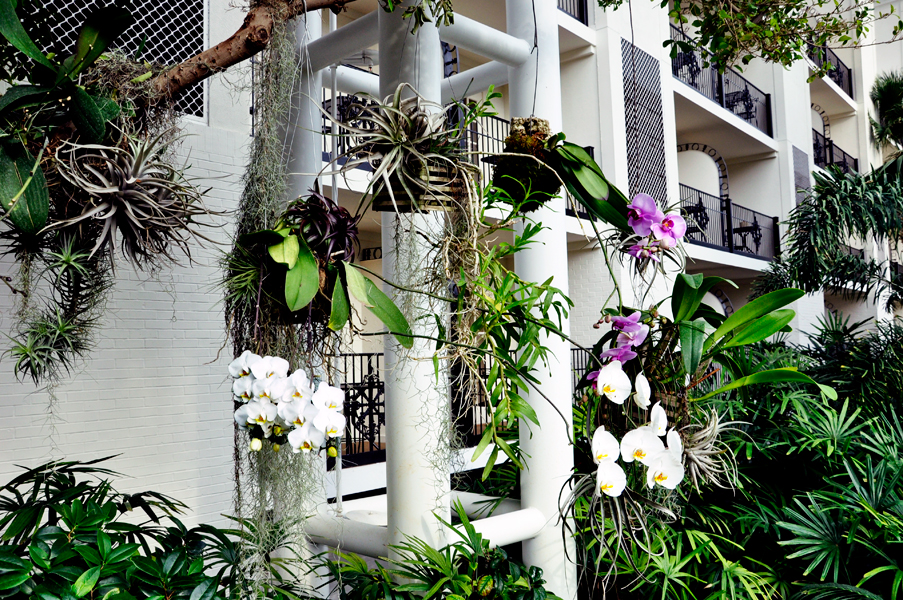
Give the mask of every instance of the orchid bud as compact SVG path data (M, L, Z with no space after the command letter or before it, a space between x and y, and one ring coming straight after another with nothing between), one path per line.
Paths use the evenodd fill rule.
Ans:
M262 440L258 438L253 438L250 442L250 450L254 452L259 452L262 448Z
M330 446L327 450L327 455L332 458L336 458L338 454L337 450L334 446Z
M606 314L603 319L604 323L608 324L611 323L611 316L607 314Z
M273 451L278 453L281 447L279 444L273 444Z

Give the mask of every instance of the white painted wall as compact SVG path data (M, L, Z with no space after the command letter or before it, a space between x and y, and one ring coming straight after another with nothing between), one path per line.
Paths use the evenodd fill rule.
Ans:
M714 160L704 152L689 150L677 153L677 158L680 183L716 197L720 196L720 184L718 168Z

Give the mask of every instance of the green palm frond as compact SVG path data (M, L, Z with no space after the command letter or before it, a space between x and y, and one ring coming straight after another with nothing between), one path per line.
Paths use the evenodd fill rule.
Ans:
M783 510L788 521L779 521L777 525L791 533L795 537L777 542L783 546L794 546L800 549L788 555L788 558L812 558L804 572L805 576L821 567L820 581L824 581L830 571L834 582L838 581L844 558L843 551L847 545L843 527L840 518L833 518L831 511L826 510L808 493L808 506L798 498L794 498L795 508L788 507Z
M903 71L894 71L877 76L870 92L870 98L875 106L877 113L877 118L870 118L875 143L879 149L892 142L903 146Z

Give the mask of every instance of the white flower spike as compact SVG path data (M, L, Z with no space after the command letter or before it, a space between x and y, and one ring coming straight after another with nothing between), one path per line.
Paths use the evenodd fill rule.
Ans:
M635 387L634 401L641 409L646 410L649 408L651 399L651 390L649 382L642 372L636 376Z
M614 461L618 459L620 455L620 446L618 440L609 432L605 430L604 426L600 426L594 433L591 446L592 450L593 458L596 464L599 464L605 460L610 460Z
M241 400L247 402L253 399L253 388L254 378L249 376L237 378L234 382L232 389L234 395L238 397Z
M622 369L621 362L614 360L600 369L596 382L597 389L599 393L605 396L611 401L617 404L622 404L630 394L632 389L632 385L628 376Z
M312 400L313 405L322 410L328 410L337 411L342 409L345 395L344 391L339 388L331 386L323 382L319 384L316 392L312 396Z
M313 418L312 423L314 427L325 434L329 438L334 438L343 435L346 421L345 417L341 414L332 410L320 410L316 417Z
M620 447L622 458L625 462L632 462L636 460L648 466L651 460L666 448L659 437L648 426L644 426L629 432L623 437Z
M280 397L285 401L309 401L313 395L313 390L310 382L305 372L301 370L297 370L283 382L284 388Z
M647 484L650 489L657 484L667 489L675 489L685 476L685 471L682 461L682 442L679 435L675 429L671 429L667 434L668 448L658 453L649 464L649 468L647 472Z
M256 379L266 379L275 377L282 378L286 377L289 367L289 363L285 359L278 357L267 356L262 359L250 365L251 372Z
M253 353L249 350L245 350L240 356L230 363L228 369L231 376L235 378L241 378L249 376L251 372L250 366L261 360L260 356Z
M616 497L620 496L626 486L627 481L625 473L621 467L612 460L607 459L600 462L597 472L597 487L600 493L606 494L611 497Z
M292 430L288 435L288 443L292 448L294 453L317 451L322 446L326 439L324 434L313 426L310 421L303 426Z
M658 402L651 408L651 418L650 429L658 436L666 436L668 422L667 419L667 415L664 409L660 406L660 402Z

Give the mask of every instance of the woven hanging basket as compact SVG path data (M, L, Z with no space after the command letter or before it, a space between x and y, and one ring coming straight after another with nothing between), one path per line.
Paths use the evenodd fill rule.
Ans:
M384 185L372 198L371 209L377 212L392 212L396 211L401 213L435 211L453 211L458 209L467 196L467 190L464 176L456 171L452 165L445 163L432 163L421 169L419 178L427 189L422 188L413 182L408 182L408 187L413 195L413 199L395 175L390 177L392 195Z

